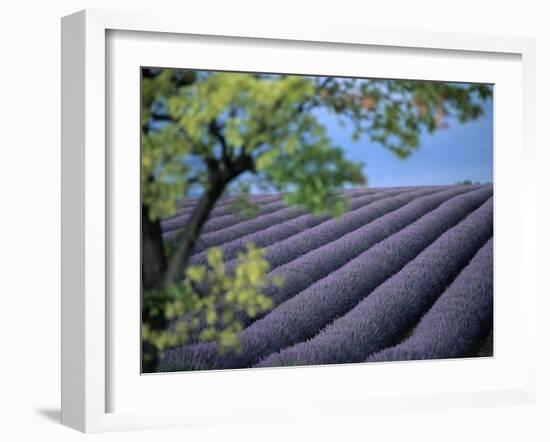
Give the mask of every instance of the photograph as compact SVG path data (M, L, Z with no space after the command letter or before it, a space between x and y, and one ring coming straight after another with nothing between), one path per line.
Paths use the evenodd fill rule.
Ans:
M493 357L493 84L393 78L362 78L274 72L232 72L180 67L142 66L140 70L140 103L141 233L141 373L149 373L315 366L319 365Z

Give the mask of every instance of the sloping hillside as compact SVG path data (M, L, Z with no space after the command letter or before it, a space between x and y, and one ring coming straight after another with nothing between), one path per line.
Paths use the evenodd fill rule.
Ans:
M231 213L231 198L221 199L206 224L191 263L204 263L206 248L218 245L223 250L228 268L234 268L238 251L249 241L264 248L272 269L270 275L282 275L286 279L283 288L266 288L266 293L274 299L276 307L266 315L248 323L239 336L243 351L220 355L213 343L199 343L166 351L162 369L168 371L343 363L413 359L446 358L492 354L493 282L493 186L487 185L364 189L345 191L351 197L351 210L339 218L313 216L296 207L286 207L278 195L255 197L261 208L257 217L247 219ZM184 201L176 216L162 222L165 238L175 239L191 214L195 200Z

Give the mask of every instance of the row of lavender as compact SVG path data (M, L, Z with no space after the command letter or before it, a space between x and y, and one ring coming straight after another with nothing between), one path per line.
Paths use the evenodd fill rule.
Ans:
M354 362L384 360L454 357L470 354L492 328L492 235L493 229L492 186L449 186L443 187L362 190L350 193L352 210L339 219L314 217L284 206L264 212L250 221L223 213L220 206L209 222L232 216L233 223L204 233L201 243L220 246L226 254L228 267L234 266L236 253L249 240L266 248L266 255L273 269L271 275L285 276L283 288L268 287L266 293L274 299L277 308L246 326L239 335L242 351L221 356L214 345L203 342L167 351L162 369L167 371ZM261 206L261 210L282 202L269 195ZM204 262L204 252L200 249L191 260L196 263Z

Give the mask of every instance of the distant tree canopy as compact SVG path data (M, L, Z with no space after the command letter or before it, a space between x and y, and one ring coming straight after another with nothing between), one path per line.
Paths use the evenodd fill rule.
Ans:
M491 87L479 84L457 84L425 81L365 79L214 72L149 68L142 70L141 104L142 156L141 171L142 205L142 283L144 289L159 292L179 283L183 278L200 231L215 203L245 172L251 180L240 181L239 192L246 197L252 183L257 187L283 193L286 203L303 206L308 212L338 215L347 209L347 200L335 191L346 185L366 185L361 165L347 160L342 149L334 145L317 116L317 110L324 110L351 126L356 139L365 136L395 153L398 157L405 158L418 148L421 134L446 127L448 118L452 116L462 123L482 115L482 102L492 96ZM200 196L186 227L176 244L168 248L161 238L160 219L176 214L177 202L196 189ZM166 326L166 322L159 321L157 328Z

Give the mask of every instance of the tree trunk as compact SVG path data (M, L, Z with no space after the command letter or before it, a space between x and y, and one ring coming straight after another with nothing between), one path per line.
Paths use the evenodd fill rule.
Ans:
M221 165L213 159L207 162L209 178L209 187L201 197L185 229L184 235L180 243L170 258L163 280L162 286L166 287L179 281L183 277L185 269L191 256L202 228L208 217L215 203L223 193L228 183L247 170L254 171L254 164L251 156L247 155L242 155L232 163L222 162Z
M149 221L143 221L142 232L143 249L142 264L142 270L143 288L162 288L177 282L182 278L189 259L194 249L195 243L205 222L215 203L224 191L225 185L221 183L211 190L204 193L185 228L184 237L174 253L170 258L170 263L167 267L163 246L159 222L153 223ZM151 373L156 372L160 361L160 356L154 345L142 340L142 372ZM153 330L165 330L168 326L169 322L164 315L158 315L153 318L149 317L146 309L142 309L142 323L147 323ZM160 243L156 242L160 237ZM152 253L148 257L147 253Z
M251 156L243 156L230 166L226 164L220 168L217 164L212 164L209 169L209 187L201 197L186 226L183 237L168 261L164 249L160 221L151 222L148 216L147 208L142 205L142 289L163 289L178 282L183 278L185 270L203 226L216 202L223 193L228 183L246 170L254 170ZM142 371L146 373L156 372L160 356L157 350L149 343L142 341ZM155 330L163 330L168 326L168 322L163 315L158 315L153 318L148 317L148 312L143 308L142 313L142 323L147 323Z
M209 215L214 205L223 192L225 187L225 183L221 182L212 183L212 187L202 195L185 228L185 232L181 241L171 258L164 276L163 283L164 287L168 286L177 282L183 277L183 273L193 252L197 240L201 230Z
M142 226L141 230L142 242L141 262L142 272L142 291L154 289L159 287L166 270L166 259L161 229L160 224L160 220L150 221L148 207L142 204ZM142 341L142 371L145 373L155 372L159 361L159 356L157 350L148 342ZM167 327L167 322L163 314L150 318L148 308L142 308L142 324L148 323L153 329L163 329Z
M165 273L167 265L160 223L160 220L151 221L149 217L148 208L142 204L142 230L141 234L142 238L142 288L149 289L158 288Z

